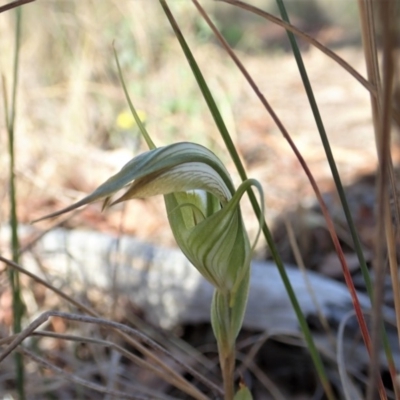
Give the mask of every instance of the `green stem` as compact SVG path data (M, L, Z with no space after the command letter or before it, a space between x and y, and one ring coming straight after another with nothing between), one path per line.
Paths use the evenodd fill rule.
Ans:
M235 349L233 348L226 354L222 354L224 353L219 349L219 356L222 374L223 378L224 392L224 400L232 400L234 396L234 379L235 357Z
M234 310L230 305L231 293L226 293L216 290L214 293L213 301L211 307L211 320L214 333L217 341L220 364L223 379L224 393L224 400L232 400L234 396L234 379L235 357L235 343L238 329L235 329L235 321Z
M16 24L15 47L13 74L12 99L11 102L11 114L9 119L7 119L7 126L9 142L10 168L10 206L11 212L10 219L12 250L12 257L14 262L18 263L19 255L18 223L17 216L16 190L15 183L15 159L14 136L14 131L16 108L16 98L18 78L19 55L21 31L21 8L16 8ZM13 333L21 332L22 326L22 319L24 308L21 296L19 273L10 268L9 277L12 290L13 308ZM20 400L25 399L24 380L24 369L22 355L16 351L15 355L17 388Z

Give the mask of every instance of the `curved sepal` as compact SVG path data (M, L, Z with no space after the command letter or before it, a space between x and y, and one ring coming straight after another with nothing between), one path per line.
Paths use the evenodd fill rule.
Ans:
M150 150L137 156L125 165L119 172L108 179L93 192L81 200L61 210L36 220L34 222L58 216L87 204L104 199L104 206L108 206L112 201L111 197L117 192L127 187L127 193L129 193L129 188L133 185L132 191L151 187L151 181L156 179L160 186L163 180L157 179L161 174L170 185L172 181L168 174L168 170L174 176L179 178L175 171L185 171L185 164L193 173L193 164L197 163L202 167L196 172L195 179L191 178L189 173L185 176L191 181L184 183L182 179L174 183L175 187L198 189L204 189L218 197L222 203L229 200L234 192L234 188L226 169L220 160L208 149L200 145L187 142L182 142ZM163 194L172 192L166 185L162 185L164 192L160 188L156 194ZM134 197L146 196L144 192L143 193ZM154 194L154 184L152 186Z

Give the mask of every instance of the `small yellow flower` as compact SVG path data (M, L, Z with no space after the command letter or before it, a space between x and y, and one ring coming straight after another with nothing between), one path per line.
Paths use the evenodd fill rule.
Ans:
M137 124L132 114L129 110L123 110L117 117L116 124L119 129L124 130L128 130L133 128L137 126ZM141 121L141 122L145 122L147 118L147 114L142 110L137 110L137 113Z

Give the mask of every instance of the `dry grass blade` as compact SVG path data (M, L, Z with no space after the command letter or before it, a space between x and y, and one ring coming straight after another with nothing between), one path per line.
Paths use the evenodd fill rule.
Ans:
M221 389L192 368L185 364L162 348L146 336L135 330L124 325L118 324L122 329L109 325L110 328L115 330L120 336L144 355L162 368L163 372L160 377L181 390L191 395L195 398L202 399L207 398L201 393L191 384L182 377L138 341L140 340L150 347L160 351L164 354L173 359L176 363L180 365L194 377L212 390L213 392L221 394ZM95 311L67 295L47 282L26 270L19 265L1 256L0 261L22 273L28 276L52 291L78 308L82 310L96 319L100 317Z
M106 340L96 339L88 337L64 334L59 334L54 332L46 331L32 331L29 336L47 337L71 341L81 342L94 344L109 347L117 351L127 358L128 358L133 362L144 368L147 368L153 371L156 371L156 369L153 365L146 362L141 358L133 354L122 347L110 341ZM0 340L0 346L2 346L10 343L16 339L17 335L13 335Z
M373 108L372 107L374 125L377 127L377 123L379 104L379 100L381 97L381 88L379 74L379 70L377 58L377 53L374 28L372 1L358 0L360 16L362 38L364 49L368 79L371 85L373 85L376 95L371 99Z
M370 379L367 394L367 400L373 400L376 396L376 384L379 372L380 335L383 321L382 316L382 307L384 295L385 261L386 244L389 249L393 286L397 286L398 279L397 262L393 254L395 250L395 244L390 206L388 189L390 182L389 177L394 175L390 152L391 134L392 93L393 89L394 73L395 29L395 3L386 1L374 3L369 1L364 4L365 9L360 6L365 28L365 39L371 41L365 44L367 59L371 76L375 80L378 90L378 98L372 102L374 117L375 133L379 164L377 187L378 199L377 211L378 221L376 232L376 253L374 266L375 270L374 297L372 320L372 348L370 370ZM383 53L382 72L383 83L380 89L380 75L378 67L373 16L375 12L379 17L382 30ZM397 317L397 323L400 324L399 315L399 298L395 302ZM395 372L393 366L391 370L393 382L395 382ZM385 398L382 392L382 387L378 387L381 398ZM398 296L398 287L393 293ZM392 186L392 193L396 192L396 188ZM395 393L398 399L399 393ZM374 9L377 5L379 10ZM397 388L394 383L395 391Z
M0 6L0 13L7 11L25 4L30 3L36 1L34 0L16 0L16 1L9 3L3 6Z
M88 343L101 346L108 347L114 350L133 362L140 367L147 369L151 371L156 374L160 375L161 371L152 365L141 358L133 354L122 347L110 341L106 340L96 339L88 337L79 336L66 334L60 334L48 331L33 331L30 336L42 337L46 337L53 338L61 340L72 341L82 343ZM8 344L14 340L17 335L13 335L6 338L0 340L0 346ZM110 391L111 392L105 392L112 395L114 393ZM160 393L160 399L164 398ZM18 348L17 347L17 351L23 351ZM135 398L139 398L137 395ZM84 386L91 387L86 385ZM55 370L54 368L51 369Z
M71 382L84 386L98 392L111 395L120 398L138 400L147 400L155 398L153 397L144 396L138 395L130 395L126 393L120 391L110 390L104 387L91 382L84 379L76 375L66 372L62 369L49 362L41 357L26 349L22 347L19 350L25 355L44 367L51 370L56 373L61 375Z
M89 343L102 346L108 347L118 352L125 357L129 359L134 363L143 368L148 369L157 374L162 372L152 365L153 364L148 363L141 358L133 354L122 347L110 341L106 340L96 339L88 337L64 334L60 334L48 331L35 331L31 332L30 336L47 337L54 338L62 340L73 341L83 343ZM0 346L8 344L14 340L17 335L13 335L6 338L0 340ZM59 372L59 368L57 371L55 365L50 368L54 371ZM107 394L115 395L115 392L108 391ZM104 392L104 388L101 390L95 389L95 390ZM67 375L64 370L63 375ZM91 387L86 384L83 386ZM24 352L26 349L20 350ZM43 363L41 360L40 362L42 365ZM139 398L137 395L135 398Z
M161 370L157 368L153 365L147 362L143 359L128 351L122 347L108 340L104 340L85 337L73 335L62 334L58 334L53 332L41 331L35 331L37 332L32 332L32 336L50 337L64 340L95 344L111 348L118 352L125 357L130 360L137 365L141 367L149 370L158 375L161 373Z
M303 261L301 254L295 235L293 228L288 218L285 215L283 218L286 229L288 236L289 242L291 247L297 264L302 273L309 292L312 300L316 308L319 320L329 339L334 349L336 345L335 339L332 334L329 324L323 313L316 297L315 292L313 288L308 279L306 267Z
M101 318L67 313L56 311L47 311L34 320L31 324L23 330L20 334L16 335L12 341L0 355L0 362L2 361L12 352L29 336L41 325L51 317L59 317L67 320L88 323L94 324L105 327L111 328L117 331L121 331L128 337L133 336L150 346L157 351L166 355L172 358L172 356L163 348L139 332L127 326L113 321L109 321ZM197 390L191 390L187 386L185 390L193 392L192 397L203 399L207 399L207 397L202 394L198 395ZM178 387L179 382L172 383ZM158 359L153 355L152 360ZM151 354L148 350L146 353ZM164 380L166 376L163 374ZM154 370L155 373L158 370Z
M381 133L382 139L380 155L383 164L387 165L390 174L390 178L394 177L391 161L390 149L391 137L391 129L392 95L396 65L395 58L396 47L395 43L397 36L395 13L392 7L394 3L388 2L381 3L381 16L383 31L383 73L382 102ZM396 318L398 332L400 332L400 297L399 278L396 254L396 245L390 209L389 199L385 198L386 202L385 207L385 224L388 248L389 250L389 261L395 302ZM395 183L391 181L396 219L399 214ZM381 183L386 186L379 190L385 191L387 198L387 191L388 181ZM383 169L380 174L385 177ZM396 220L397 228L400 221ZM386 164L384 160L387 160Z
M127 317L129 324L133 326L143 332L144 332L158 342L163 344L165 348L169 348L173 348L177 349L185 355L187 355L190 359L195 361L204 367L208 370L212 370L216 364L209 359L199 350L195 348L190 344L184 340L176 336L170 335L166 336L164 332L161 332L153 326L142 319L132 314Z
M254 340L254 344L251 346L250 351L247 352L246 356L242 359L242 363L236 371L236 375L239 376L243 376L243 375L245 371L253 361L261 348L270 337L269 333L265 332L261 334ZM239 344L238 346L238 350L240 348Z
M345 352L344 349L344 333L346 325L348 321L351 317L355 316L355 313L352 309L341 321L339 327L337 335L337 344L338 342L337 351L337 359L338 369L344 393L346 400L361 400L360 394L356 391L354 386L349 380L346 369L346 361L344 357Z
M19 255L23 255L22 254L30 249L48 233L52 231L54 229L58 227L62 226L71 219L73 218L82 212L82 210L83 209L77 210L70 214L66 217L61 219L47 229L43 230L27 243L19 248Z
M275 400L285 400L284 396L274 382L255 364L254 360L257 354L261 348L270 337L269 332L264 332L254 339L254 343L246 354L244 354L238 351L237 357L241 362L240 367L236 369L235 376L238 377L242 377L247 369L253 373L254 375L271 395ZM242 346L238 346L238 349L243 346L243 342Z

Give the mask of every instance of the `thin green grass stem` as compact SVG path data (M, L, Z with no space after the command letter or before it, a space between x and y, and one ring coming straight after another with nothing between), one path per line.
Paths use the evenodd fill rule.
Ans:
M362 247L350 210L340 176L334 158L320 113L304 63L295 37L292 32L287 31L287 33L292 49L310 105L321 139L326 155L339 196L351 234L355 250L358 258L368 294L373 303L373 292L371 280L369 272L363 252ZM385 329L383 329L383 342L386 354L389 364L393 364L393 356ZM283 0L276 0L283 20L288 23L290 22Z
M150 150L156 148L155 144L152 140L138 114L136 109L133 104L131 100L124 80L118 56L116 51L115 46L113 46L114 56L116 61L118 72L122 86L124 91L125 97L128 103L131 112L134 117L136 123Z
M14 135L18 78L19 55L21 34L21 16L22 12L21 8L17 8L16 11L15 51L14 56L13 75L11 104L10 115L6 117L9 145L8 149L10 162L9 167L10 174L9 181L10 205L10 220L12 251L12 260L18 264L19 254L18 224L17 213L16 188L15 181L15 158ZM12 290L13 310L13 330L15 334L21 332L22 326L22 320L24 308L21 296L19 273L11 269L9 271L9 278ZM24 380L24 370L22 354L15 352L16 384L18 393L20 400L25 399ZM6 115L8 114L8 110L6 110Z
M247 179L247 175L232 140L220 114L212 95L190 50L173 16L164 0L159 0L164 10L186 57L202 93L234 163L243 182ZM264 219L262 230L283 282L297 317L306 342L319 377L327 395L330 400L334 398L321 358L313 340L312 336L296 296L274 242L268 227ZM254 211L259 219L261 215L261 210L253 190L249 189L247 192Z

